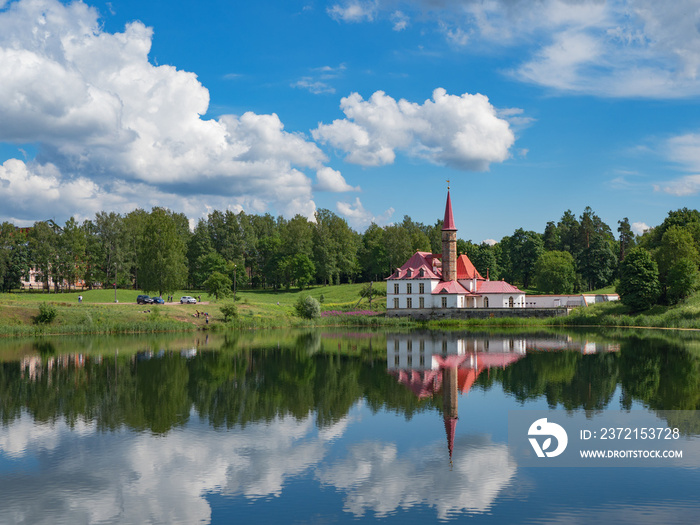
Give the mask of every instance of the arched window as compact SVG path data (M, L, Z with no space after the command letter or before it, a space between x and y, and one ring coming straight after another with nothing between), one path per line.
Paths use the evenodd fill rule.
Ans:
M484 308L488 308L489 306L489 302L488 297L484 297Z
M509 299L509 308L513 308L514 306L514 300L512 296Z

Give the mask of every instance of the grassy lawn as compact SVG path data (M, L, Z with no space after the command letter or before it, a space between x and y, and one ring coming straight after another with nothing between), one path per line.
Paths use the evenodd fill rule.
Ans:
M173 294L174 302L161 305L136 305L136 296L144 292L118 289L116 295L113 289L52 293L28 292L0 294L0 335L27 335L51 333L88 333L145 332L201 329L206 327L213 328L225 321L219 307L233 302L233 298L218 300L199 290L179 290ZM287 291L255 290L238 291L236 299L239 315L238 325L243 327L302 326L309 323L296 317L294 307L299 298L311 296L322 302L322 310L367 310L370 306L365 298L360 302L359 293L364 284L347 284L338 286L319 286L301 290L295 289ZM34 325L33 320L43 302L56 309L57 315L54 321L46 325ZM184 295L201 297L202 303L180 305L179 298ZM380 297L373 301L374 310L384 311L386 298ZM209 313L209 324L204 315L196 316L196 312ZM385 282L374 285L386 289ZM82 295L82 303L77 299Z

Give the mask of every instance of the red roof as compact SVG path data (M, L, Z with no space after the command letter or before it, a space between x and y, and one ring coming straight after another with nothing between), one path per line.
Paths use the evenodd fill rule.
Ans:
M454 231L458 230L457 229L454 222L451 201L449 190L448 191L446 204L443 226L442 230Z
M456 266L457 270L457 279L472 279L475 277L483 280L483 278L476 269L470 260L466 255L463 254L458 257Z
M479 281L477 284L477 290L479 294L487 294L492 293L497 294L523 294L525 293L516 287L504 281Z
M457 281L442 281L437 284L437 286L433 289L432 294L438 294L442 293L453 294L457 294L474 295L465 288Z
M433 261L437 258L429 252L422 252L418 251L413 256L387 279L440 279L440 274L433 271ZM423 275L419 274L421 269L423 269Z

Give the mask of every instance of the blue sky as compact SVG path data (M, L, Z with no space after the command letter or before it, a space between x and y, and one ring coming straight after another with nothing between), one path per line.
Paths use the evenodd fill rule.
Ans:
M24 226L43 219L91 218L100 210L125 213L137 207L165 206L196 220L215 209L312 217L315 209L330 208L361 232L372 221L382 225L402 221L404 214L429 225L442 217L447 178L450 182L459 237L476 241L499 239L520 227L542 232L548 220L558 220L567 208L579 216L587 205L616 231L617 221L627 216L638 232L661 223L670 209L697 208L700 175L700 11L696 0L658 1L493 0L489 1L377 0L218 2L61 2L49 0L0 1L0 218Z

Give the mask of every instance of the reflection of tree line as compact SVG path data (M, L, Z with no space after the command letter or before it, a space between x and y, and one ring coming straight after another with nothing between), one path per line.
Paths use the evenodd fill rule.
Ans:
M323 427L341 420L358 400L363 399L374 410L392 410L411 416L414 412L427 409L386 376L384 363L364 356L325 351L313 353L319 344L314 335L302 334L294 345L230 352L237 345L233 339L223 343L222 351L201 353L193 358L185 358L178 352L165 352L159 357L140 359L134 356L67 358L58 357L50 367L48 358L31 373L19 362L0 363L0 420L8 424L25 410L39 422L50 422L64 417L71 425L82 418L96 422L99 429L112 430L124 425L136 429L163 433L188 421L192 409L216 427L230 427L290 415L301 419L316 413L318 426ZM369 339L355 344L370 346Z
M373 411L388 410L410 417L422 410L441 410L441 399L420 400L386 373L385 361L366 351L372 339L354 341L361 351L353 355L321 348L313 335L304 334L292 345L233 351L237 343L231 339L222 345L222 351L202 353L189 360L178 353L166 353L158 359L139 360L128 357L85 358L82 362L48 368L47 364L30 376L20 362L0 363L0 420L8 424L25 410L42 423L64 418L72 425L80 419L95 421L100 429L109 430L124 426L161 433L188 421L192 409L216 427L244 426L249 423L287 415L304 418L313 413L317 415L317 425L324 427L342 419L361 398ZM520 401L545 398L551 407L559 406L568 410L618 408L613 396L618 384L622 392L620 403L625 409L638 400L654 410L694 410L700 408L700 365L697 358L679 345L635 338L622 341L620 352L586 355L576 352L535 352L504 369L494 368L479 377L473 387L487 389L498 383Z
M650 408L657 410L695 410L700 408L700 361L681 345L652 339L631 338L621 342L619 352L585 355L575 352L531 353L524 359L503 370L493 370L489 378L479 378L484 387L495 381L502 383L505 391L511 393L520 401L530 400L545 397L551 407L559 406L569 410L581 409L598 410L608 407L630 409L633 401L640 401ZM620 405L610 406L618 384L621 388Z

